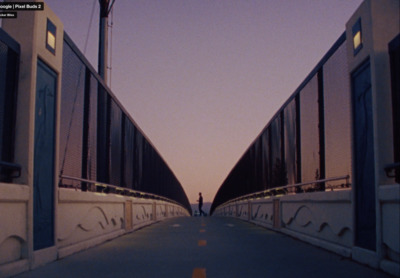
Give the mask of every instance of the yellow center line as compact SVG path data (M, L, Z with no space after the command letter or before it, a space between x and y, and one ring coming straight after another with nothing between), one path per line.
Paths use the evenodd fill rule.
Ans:
M192 275L192 278L206 278L206 269L204 268L194 268Z
M206 246L207 245L207 241L205 240L199 240L198 242L198 246Z
M201 229L200 232L201 233L203 233L207 231L205 229Z

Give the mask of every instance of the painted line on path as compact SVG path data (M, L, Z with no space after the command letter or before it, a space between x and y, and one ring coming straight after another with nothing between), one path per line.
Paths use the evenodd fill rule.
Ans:
M204 268L194 268L192 275L192 278L206 278L206 269Z
M202 247L200 246L206 246L207 245L207 241L205 240L199 240L198 242L198 246Z

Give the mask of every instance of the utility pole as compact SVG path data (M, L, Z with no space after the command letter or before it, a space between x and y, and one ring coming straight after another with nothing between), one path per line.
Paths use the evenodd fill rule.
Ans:
M103 78L104 81L107 85L107 74L108 52L108 16L111 10L115 0L99 0L100 7L100 11L99 34L99 40L98 63L98 71L99 75Z

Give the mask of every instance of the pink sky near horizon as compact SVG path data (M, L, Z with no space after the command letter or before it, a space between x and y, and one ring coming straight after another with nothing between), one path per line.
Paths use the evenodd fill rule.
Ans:
M211 202L223 181L248 147L283 103L294 91L343 32L347 21L363 0L167 0L116 0L113 12L111 89L159 152L181 183L191 203L195 203L201 190L205 202ZM85 55L96 69L99 7L98 0L47 0L47 4L63 21L65 30L83 53L87 33L89 29L89 41ZM88 30L93 4L95 8L93 22Z

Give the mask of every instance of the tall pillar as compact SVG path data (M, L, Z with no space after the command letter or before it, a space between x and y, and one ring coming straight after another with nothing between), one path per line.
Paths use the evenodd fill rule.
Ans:
M107 74L108 52L108 16L111 9L110 4L110 0L99 0L100 8L99 34L99 40L98 63L98 72L107 85Z

